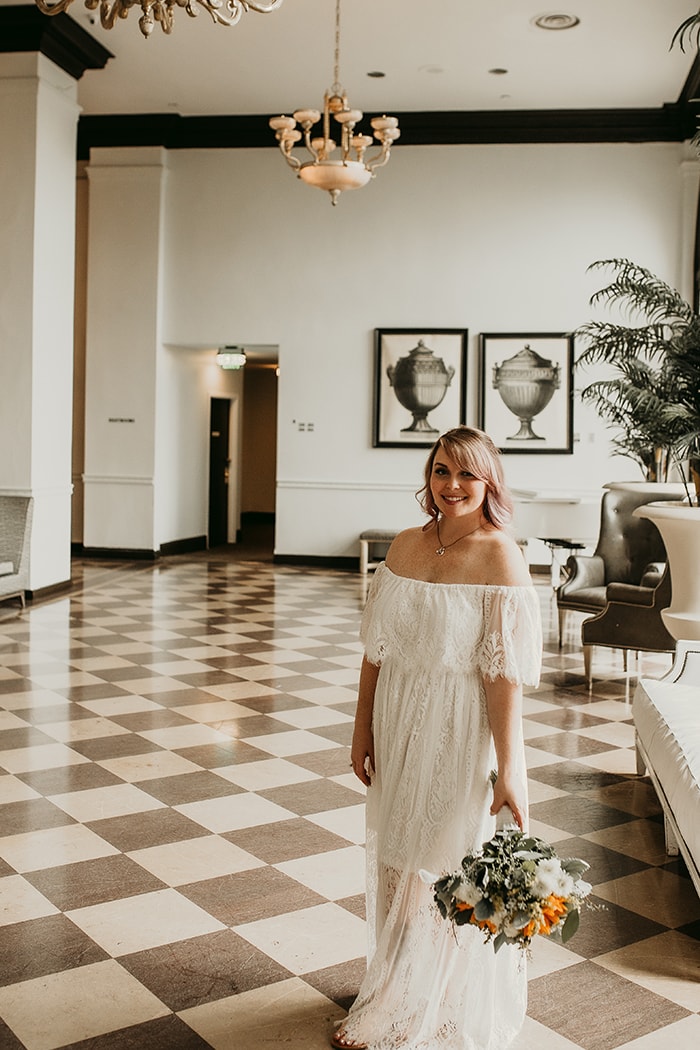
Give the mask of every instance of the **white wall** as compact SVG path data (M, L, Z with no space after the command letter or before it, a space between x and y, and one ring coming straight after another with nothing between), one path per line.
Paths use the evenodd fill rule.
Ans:
M375 327L465 327L470 330L466 422L478 424L478 332L566 332L591 317L587 297L602 283L601 275L586 275L586 268L594 259L629 256L674 284L680 283L684 148L675 144L620 145L402 147L369 187L343 196L335 209L326 195L299 184L272 150L174 151L169 155L163 326L166 343L217 345L228 340L280 345L276 550L278 554L357 555L357 533L367 527L399 527L421 520L412 494L419 486L425 450L372 448L373 331ZM505 456L506 475L513 486L597 491L604 481L640 476L631 461L610 458L605 434L592 410L576 404L574 455ZM298 431L298 421L314 422L314 431Z
M159 361L158 374L156 445L157 449L156 522L157 547L168 542L208 535L209 462L210 402L212 396L231 400L230 453L233 464L239 459L243 377L240 371L224 371L215 363L216 349L209 347L168 347L163 348ZM234 541L240 522L240 492L234 470L229 491L229 541Z

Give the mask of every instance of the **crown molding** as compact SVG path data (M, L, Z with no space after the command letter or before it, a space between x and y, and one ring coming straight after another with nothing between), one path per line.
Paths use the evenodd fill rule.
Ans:
M41 13L36 6L24 5L0 6L0 52L40 52L78 81L87 69L102 69L113 55L69 16L64 13L48 16Z
M397 113L403 135L394 147L422 145L661 142L682 142L693 137L696 127L695 107L689 102L666 104L657 109L566 110L532 111L434 111ZM78 122L78 158L88 160L91 147L161 146L167 149L196 149L279 148L268 126L268 115L185 117L175 114L135 114L131 115L83 115Z

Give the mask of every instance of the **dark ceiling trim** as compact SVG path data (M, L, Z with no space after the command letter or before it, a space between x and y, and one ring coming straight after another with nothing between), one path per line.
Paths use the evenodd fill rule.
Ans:
M397 145L568 143L682 142L692 138L696 129L695 108L690 104L673 103L654 109L512 111L507 112L471 111L398 113L402 136ZM78 158L88 160L91 147L160 146L169 149L261 148L278 147L266 115L197 117L174 114L142 114L134 115L80 116L78 132Z
M0 52L40 52L77 80L88 69L102 69L113 55L65 13L49 16L42 14L35 6L23 5L0 6Z

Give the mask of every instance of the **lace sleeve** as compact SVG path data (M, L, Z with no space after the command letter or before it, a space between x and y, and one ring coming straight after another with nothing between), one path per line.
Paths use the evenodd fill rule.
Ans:
M501 676L514 683L535 686L539 683L542 653L542 632L538 597L534 589L527 587L501 587L486 589L484 596L484 628L479 647L477 662L482 675L490 681Z
M379 594L380 595L383 573L383 568L381 564L376 570L368 589L367 598L360 626L360 641L364 644L366 658L372 663L379 665L385 656L387 639L381 622Z

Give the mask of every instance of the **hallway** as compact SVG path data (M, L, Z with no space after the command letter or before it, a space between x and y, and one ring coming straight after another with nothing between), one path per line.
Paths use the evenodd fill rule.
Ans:
M207 1050L324 1050L332 1023L343 1016L363 973L363 789L347 767L361 648L357 635L365 591L360 575L237 559L224 550L139 563L75 562L73 592L18 613L16 605L0 605L0 1050ZM529 1016L516 1050L694 1050L700 1043L700 903L681 861L665 856L660 810L649 782L636 776L630 705L638 665L625 677L620 654L596 650L592 694L584 683L577 617L572 614L563 651L556 646L556 613L548 577L537 577L546 635L542 682L524 700L533 832L554 842L560 854L586 857L599 909L583 911L581 929L567 948L538 939L529 968ZM642 672L657 676L669 666L669 658L641 656Z

